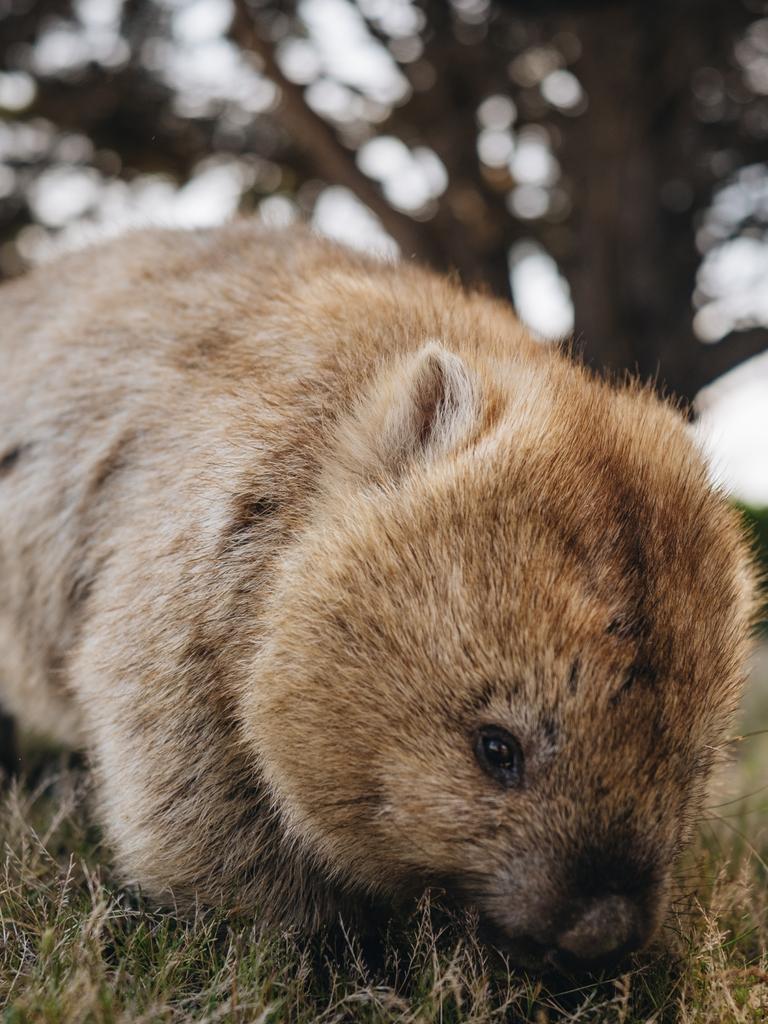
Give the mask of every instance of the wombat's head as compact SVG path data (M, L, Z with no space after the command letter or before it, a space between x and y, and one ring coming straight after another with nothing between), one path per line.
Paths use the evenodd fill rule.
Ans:
M638 388L616 392L550 353L482 370L482 363L432 344L385 371L338 430L317 514L288 557L268 612L267 635L245 714L249 733L291 833L341 884L391 898L433 885L477 909L490 931L522 962L595 965L646 943L664 912L674 859L688 836L740 691L751 601L748 563L733 516L711 489L678 415Z

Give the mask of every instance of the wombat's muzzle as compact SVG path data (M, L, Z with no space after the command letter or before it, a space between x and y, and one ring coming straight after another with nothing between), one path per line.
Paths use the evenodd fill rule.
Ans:
M484 922L485 939L511 955L512 959L521 966L536 969L550 969L570 971L593 971L615 964L626 955L643 947L650 937L653 927L645 910L630 898L619 894L608 894L589 899L573 901L561 917L549 920L531 933L512 935Z
M578 910L575 917L556 934L554 945L554 959L563 967L592 967L617 960L627 953L643 944L645 936L640 910L629 898L619 895L608 895L591 900Z

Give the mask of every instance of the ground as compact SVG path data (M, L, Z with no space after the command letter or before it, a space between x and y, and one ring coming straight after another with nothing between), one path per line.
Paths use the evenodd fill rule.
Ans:
M110 876L109 853L89 819L87 774L64 755L25 747L25 777L5 791L0 809L0 840L3 864L0 879L0 1007L3 1024L77 1024L119 1022L413 1022L584 1022L633 1024L674 1021L710 1024L768 1021L768 735L759 732L768 724L768 652L764 649L756 663L739 733L758 733L733 742L733 761L722 774L700 827L700 837L679 871L679 894L659 945L634 961L623 973L593 981L562 979L545 984L514 971L433 907L423 905L410 921L400 923L380 954L362 954L353 938L338 939L333 949L319 942L307 946L292 936L261 936L254 921L229 922L210 914L186 923L144 905L139 894L120 891Z

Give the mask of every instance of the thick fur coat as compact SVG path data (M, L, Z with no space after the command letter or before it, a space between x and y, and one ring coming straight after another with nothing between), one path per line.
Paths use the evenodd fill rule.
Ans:
M26 726L87 750L95 778L100 816L122 875L156 899L178 904L221 903L303 928L437 884L473 906L522 959L551 958L553 948L589 960L646 942L662 915L674 860L687 837L741 688L753 597L748 556L734 515L712 487L678 413L645 389L596 381L557 348L533 340L505 305L409 265L381 264L295 229L271 233L243 220L216 231L142 231L38 270L0 289L0 702ZM492 776L477 749L488 727L514 738L515 775Z

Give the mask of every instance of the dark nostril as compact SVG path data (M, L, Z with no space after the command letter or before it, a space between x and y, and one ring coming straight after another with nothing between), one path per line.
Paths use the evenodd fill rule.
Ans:
M636 944L640 930L638 910L630 900L617 894L595 900L587 905L574 922L560 932L557 938L557 946L559 951L583 963L613 958L627 952Z

